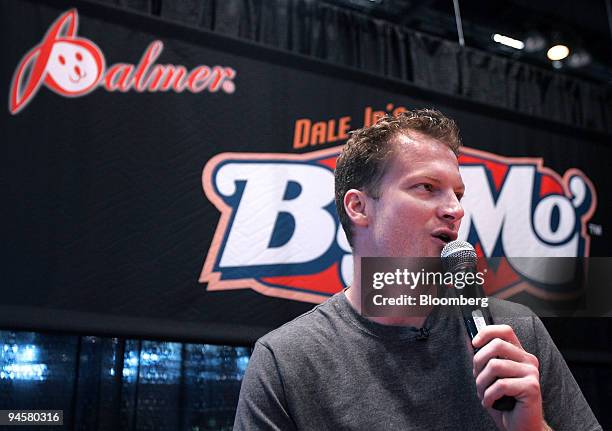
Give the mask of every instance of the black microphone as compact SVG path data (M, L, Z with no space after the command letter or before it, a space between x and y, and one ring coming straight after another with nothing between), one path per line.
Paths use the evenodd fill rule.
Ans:
M475 273L477 268L477 255L472 245L468 242L456 240L448 243L443 249L441 253L441 257L444 270L453 274L460 273ZM483 327L494 323L488 307L482 307L478 305L462 305L460 306L467 332L472 340ZM481 298L485 296L481 286L474 282L470 283L466 282L463 288L455 287L455 292L460 291L461 295L467 298ZM493 408L499 411L509 411L513 409L516 403L516 399L508 396L503 396L494 402ZM479 304L481 302L474 301L475 304ZM475 354L479 349L474 349Z

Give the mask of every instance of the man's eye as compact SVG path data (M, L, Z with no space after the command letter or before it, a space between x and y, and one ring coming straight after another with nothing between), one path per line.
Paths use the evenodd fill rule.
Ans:
M419 184L418 187L424 189L424 190L429 192L433 191L433 185L428 183L421 183L423 184Z

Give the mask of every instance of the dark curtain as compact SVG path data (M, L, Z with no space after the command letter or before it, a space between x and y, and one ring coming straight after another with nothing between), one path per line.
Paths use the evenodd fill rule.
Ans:
M461 97L528 115L582 128L606 132L612 125L612 90L606 86L490 54L471 48L461 49L456 42L444 40L316 0L91 0L215 32L370 72L382 76L406 81L428 90Z

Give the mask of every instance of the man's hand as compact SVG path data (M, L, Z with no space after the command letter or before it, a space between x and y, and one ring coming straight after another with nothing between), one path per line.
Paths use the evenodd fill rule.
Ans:
M507 325L490 325L482 329L472 341L473 346L480 349L474 356L473 361L477 392L478 396L500 430L506 431L529 430L549 430L543 419L542 400L539 376L539 362L537 358L523 349L512 328ZM492 408L493 403L504 395L515 398L517 402L513 410L509 411L498 411Z

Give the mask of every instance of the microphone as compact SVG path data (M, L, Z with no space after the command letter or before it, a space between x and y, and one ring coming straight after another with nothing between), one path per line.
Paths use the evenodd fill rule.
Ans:
M458 273L475 273L477 268L477 255L472 245L468 242L456 240L446 244L441 253L442 264L445 271L455 274ZM460 306L467 332L472 341L479 330L485 326L493 324L493 320L488 307L481 307L477 305L465 305ZM455 291L460 290L462 295L469 298L480 298L485 296L481 286L476 283L465 283L464 288L459 288L455 287ZM516 399L508 396L503 396L494 402L493 408L499 411L509 411L513 409L516 403ZM475 354L479 349L474 349ZM474 300L475 304L480 303Z

